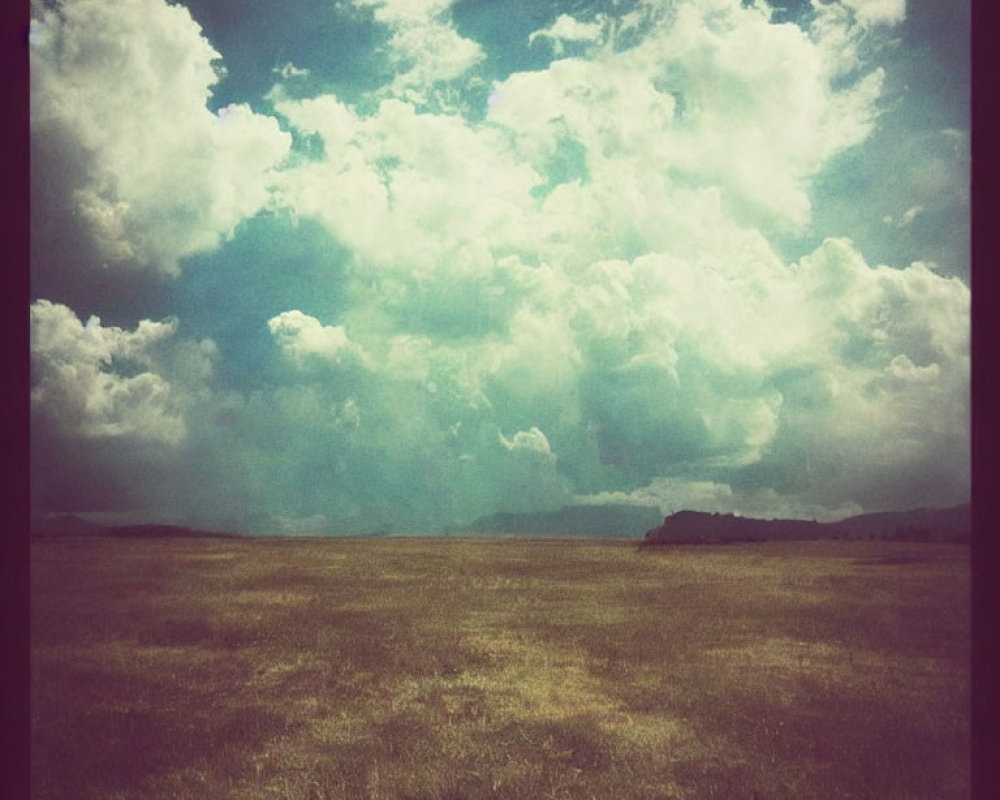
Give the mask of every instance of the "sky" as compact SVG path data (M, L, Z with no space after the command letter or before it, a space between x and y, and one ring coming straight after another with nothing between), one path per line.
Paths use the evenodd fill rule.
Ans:
M863 512L955 505L969 499L969 3L931 0L558 0L189 0L34 0L31 30L31 489L34 514L74 513L105 522L164 522L253 533L433 532L497 512L548 511L575 504L621 503L759 516L831 520Z

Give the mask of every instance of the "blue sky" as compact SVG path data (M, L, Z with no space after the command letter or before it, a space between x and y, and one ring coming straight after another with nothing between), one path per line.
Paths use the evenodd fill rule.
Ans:
M538 3L525 0L230 0L169 4L159 0L35 2L32 29L32 499L36 513L74 512L112 521L163 521L262 532L434 531L498 511L544 511L575 503L628 503L768 516L832 519L854 513L966 502L969 490L969 10L967 4L895 0L766 3L729 0L617 0Z

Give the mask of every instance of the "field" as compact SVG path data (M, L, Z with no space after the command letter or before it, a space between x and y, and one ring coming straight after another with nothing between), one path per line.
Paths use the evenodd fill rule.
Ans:
M847 798L948 800L969 797L969 550L963 546L866 542L822 542L640 548L628 542L418 539L273 540L65 538L32 544L32 796L38 800L214 800L297 800L648 799L789 800Z

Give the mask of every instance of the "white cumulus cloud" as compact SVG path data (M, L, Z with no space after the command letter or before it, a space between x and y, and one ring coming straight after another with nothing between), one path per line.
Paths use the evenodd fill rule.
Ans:
M37 181L75 181L63 191L72 211L83 219L101 261L112 264L128 264L176 275L180 258L215 248L243 220L268 204L271 171L287 156L291 140L273 118L255 114L247 105L233 105L214 115L205 105L218 78L213 65L219 57L184 7L157 0L68 0L56 11L42 11L32 23L31 68L31 122L34 139Z
M358 345L350 340L344 327L323 325L319 320L298 310L289 310L268 320L268 328L284 353L300 366L313 357L338 365L342 364L363 362L365 358L363 351Z
M177 349L172 340L177 328L177 320L141 321L134 331L103 325L98 317L91 317L83 324L72 310L60 304L38 299L31 307L32 414L65 435L92 438L128 437L176 445L186 437L184 414L189 399L184 391L185 375L171 379L169 352L162 352L166 346ZM187 364L186 379L196 382L205 378L214 356L214 346L208 342L182 355Z
M591 22L583 22L568 14L561 14L549 27L532 32L529 36L529 43L533 43L538 38L545 38L551 41L556 55L561 55L564 51L564 42L601 42L607 22L606 18L600 14Z

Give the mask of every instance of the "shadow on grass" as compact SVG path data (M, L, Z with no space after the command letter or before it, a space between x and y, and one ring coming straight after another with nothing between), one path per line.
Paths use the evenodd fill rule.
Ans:
M181 688L150 678L116 675L91 669L78 669L71 672L63 670L59 680L76 687L74 692L60 691L57 699L38 692L33 698L32 791L33 800L108 798L114 789L116 796L144 797L147 784L164 772L204 768L210 763L214 779L241 778L245 768L240 753L252 752L266 741L291 729L285 716L262 707L218 695L208 684L203 691Z

